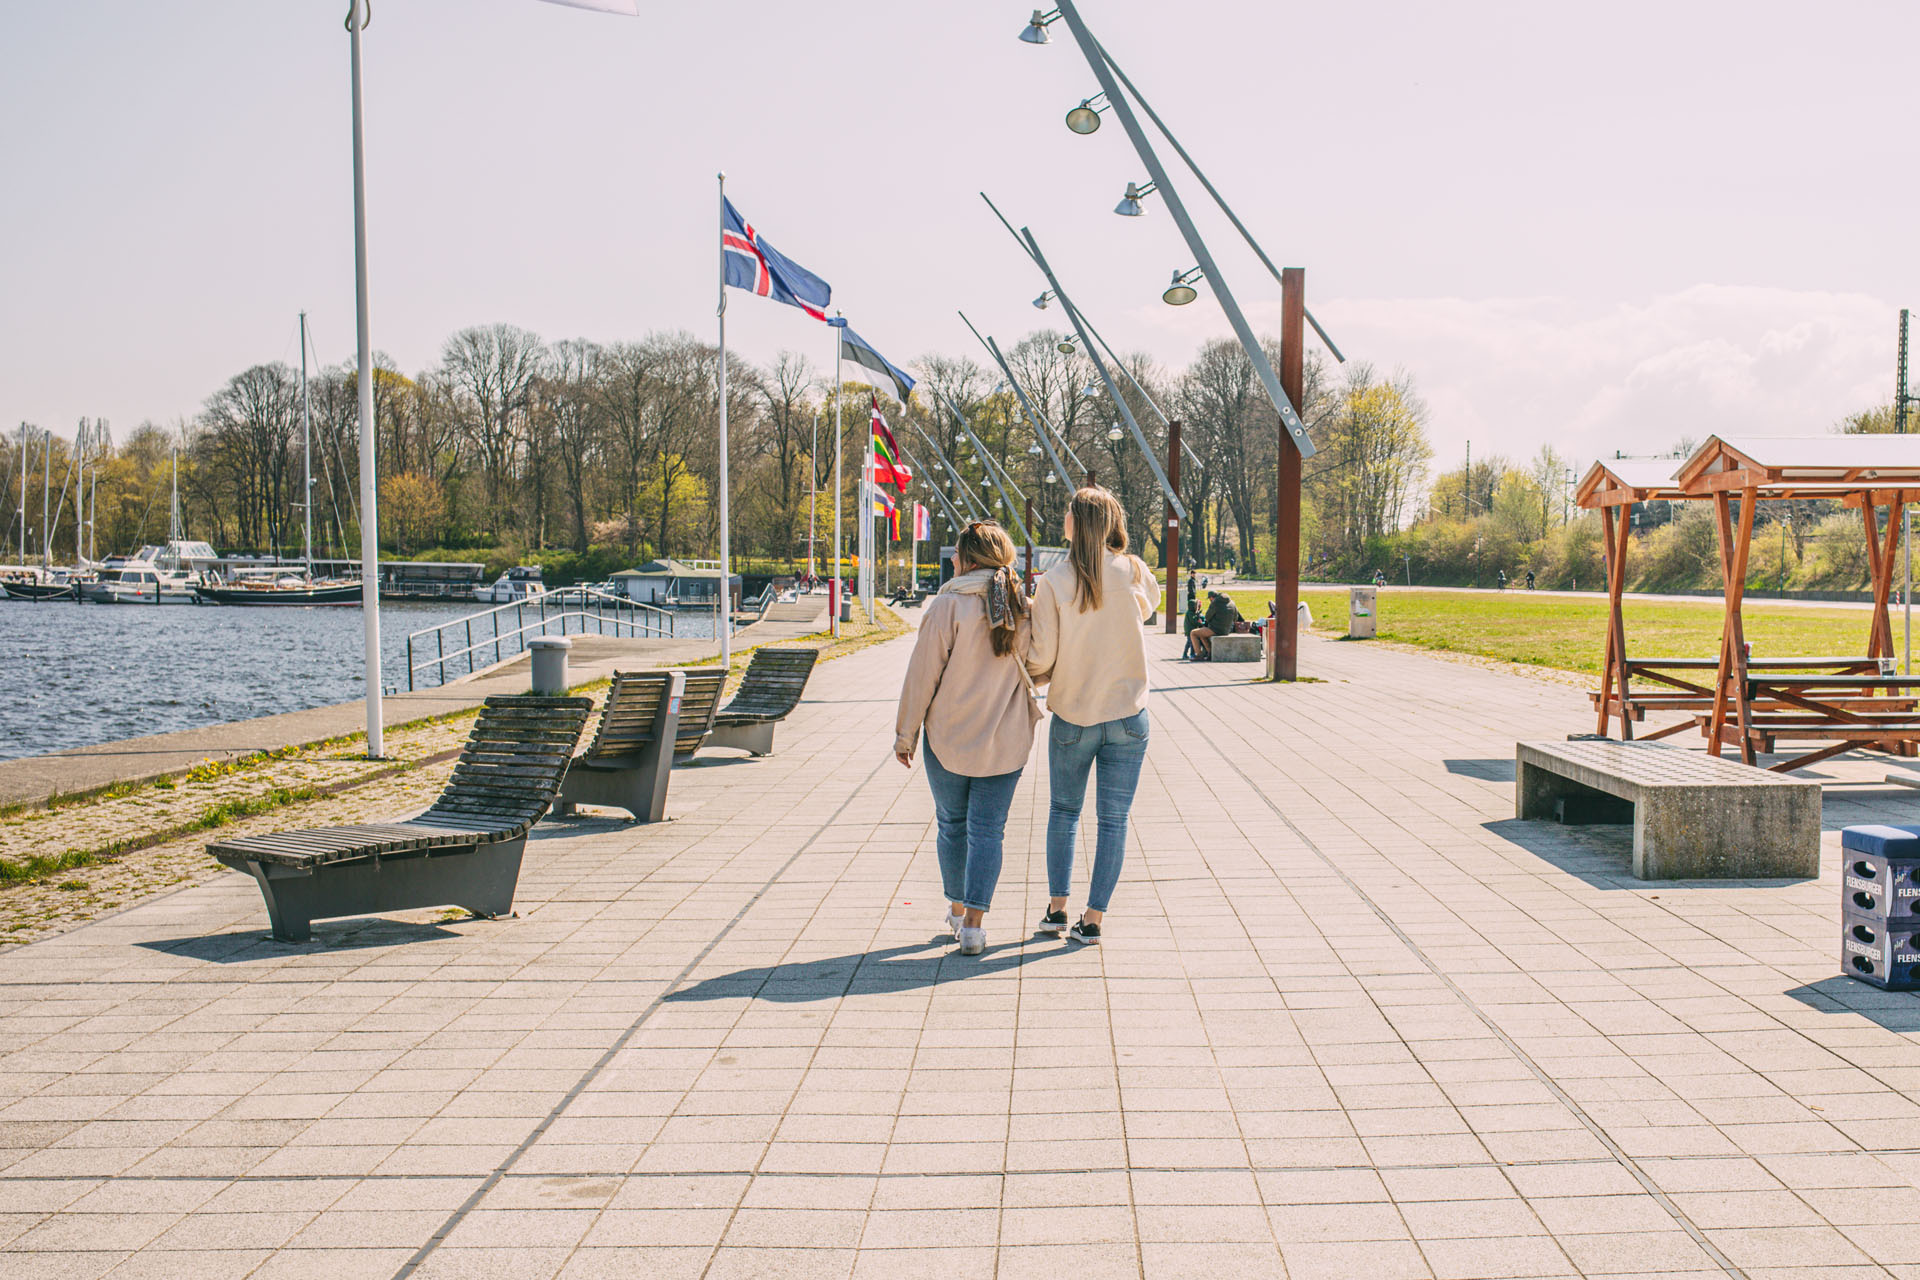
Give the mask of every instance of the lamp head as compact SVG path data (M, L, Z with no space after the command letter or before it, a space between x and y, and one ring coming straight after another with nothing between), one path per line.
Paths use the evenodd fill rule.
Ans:
M1080 391L1083 398L1095 398L1099 393L1099 388L1095 382L1090 382Z
M1032 305L1037 309L1046 309L1051 301L1055 296L1051 290L1044 292L1032 301Z
M1059 483L1057 475L1050 471L1043 477L1046 484L1055 484Z
M1198 266L1185 272L1177 271L1173 274L1171 285L1163 292L1163 302L1175 306L1184 306L1194 301L1198 295L1190 282L1201 277L1203 273Z
M1036 443L1029 446L1026 452L1031 456L1039 456L1042 452L1039 445Z
M1128 182L1122 200L1115 206L1114 211L1118 215L1130 217L1141 217L1146 211L1141 202L1143 197L1150 194L1157 189L1156 184L1149 182L1144 185Z
M1097 131L1101 126L1100 114L1109 109L1110 104L1104 101L1104 92L1084 100L1066 114L1065 121L1068 128L1078 135L1089 135Z
M1111 425L1106 437L1111 441L1117 442L1124 438L1124 434L1118 422L1116 422Z
M1027 26L1019 33L1019 39L1023 42L1036 45L1044 45L1050 43L1050 37L1046 27L1053 21L1057 19L1059 15L1057 10L1048 13L1035 8Z
M1072 340L1068 339L1062 341L1057 345L1057 349L1061 354L1071 356L1077 354L1077 349Z

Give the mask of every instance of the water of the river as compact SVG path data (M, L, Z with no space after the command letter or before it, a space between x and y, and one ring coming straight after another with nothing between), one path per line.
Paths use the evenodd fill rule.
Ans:
M0 600L0 760L344 702L363 696L363 614L358 607L260 607L100 605ZM406 687L406 635L485 608L469 603L388 603L381 608L384 681L389 690ZM689 637L713 635L712 616L691 610L676 617L676 635ZM436 672L422 671L422 686L437 683ZM448 649L463 645L449 634ZM464 662L447 674L464 674Z

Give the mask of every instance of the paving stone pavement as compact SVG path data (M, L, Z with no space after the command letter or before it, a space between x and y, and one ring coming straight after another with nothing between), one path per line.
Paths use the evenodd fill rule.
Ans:
M1177 640L1155 635L1153 734L1129 858L1103 947L1030 937L1044 902L1045 751L1020 786L985 956L960 958L942 934L926 781L889 757L892 703L909 641L823 665L773 756L676 770L666 825L549 821L536 830L514 920L437 924L433 913L325 924L309 946L266 941L257 890L231 874L0 957L0 1277L551 1277L1283 1276L1301 1280L1512 1277L1920 1277L1920 997L1879 993L1837 976L1837 827L1853 820L1920 815L1920 793L1883 786L1885 757L1828 766L1826 870L1820 882L1642 883L1628 877L1626 835L1512 820L1512 742L1586 729L1585 701L1565 687L1401 652L1308 639L1304 664L1326 683L1255 687L1242 669L1177 663Z

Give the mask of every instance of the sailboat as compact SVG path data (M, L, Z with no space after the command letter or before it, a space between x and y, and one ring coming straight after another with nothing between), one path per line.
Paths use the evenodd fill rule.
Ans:
M301 399L303 422L304 478L303 513L304 520L303 567L299 572L287 570L266 577L223 582L203 581L193 588L195 597L203 603L256 606L350 606L363 604L362 584L354 579L314 579L312 568L312 530L311 415L307 379L307 345L306 312L300 313L301 373Z

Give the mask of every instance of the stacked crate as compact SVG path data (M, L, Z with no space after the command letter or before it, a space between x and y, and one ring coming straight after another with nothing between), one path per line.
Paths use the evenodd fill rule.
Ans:
M1842 968L1848 975L1888 990L1920 990L1920 827L1869 825L1846 828L1842 834Z

